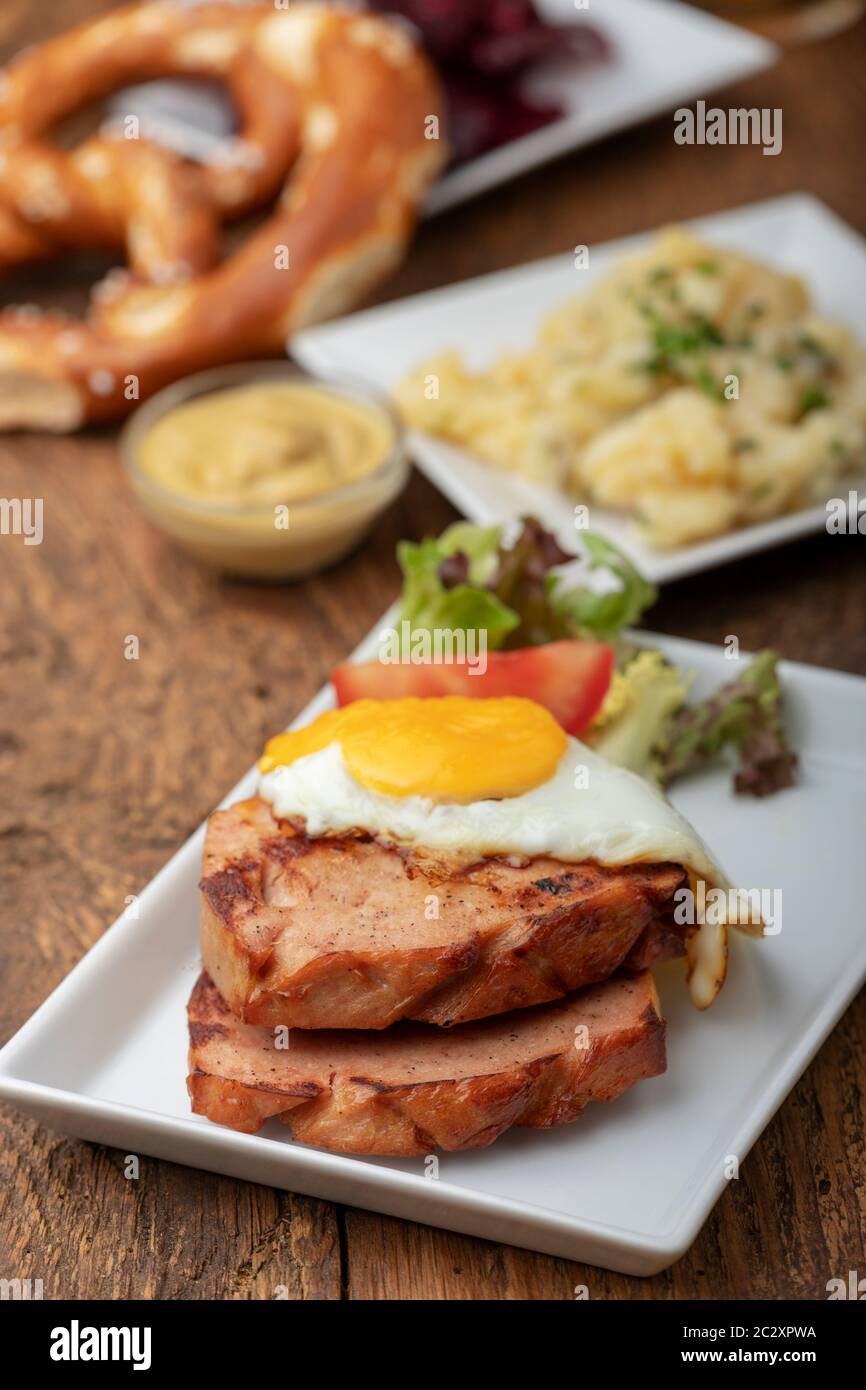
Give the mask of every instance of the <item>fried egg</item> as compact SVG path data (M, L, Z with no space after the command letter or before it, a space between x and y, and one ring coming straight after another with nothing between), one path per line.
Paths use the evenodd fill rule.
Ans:
M476 699L456 697L362 700L320 716L308 725L270 740L261 759L259 792L279 819L303 821L307 834L315 837L360 829L387 843L472 859L496 855L548 856L573 865L589 860L609 867L644 862L681 864L688 872L693 889L698 879L725 890L731 885L697 833L656 788L628 770L610 764L578 740L565 734L549 712L531 700L515 697ZM725 975L726 939L724 926L702 925L689 943L691 994L700 1008L712 1002Z
M336 744L341 751L346 772L359 788L394 799L396 806L412 797L438 803L471 804L497 798L514 798L550 780L566 750L567 736L548 711L531 700L515 697L481 699L453 696L438 698L408 698L384 701L365 698L320 716L309 725L271 739L259 764L265 774L273 767L291 766Z

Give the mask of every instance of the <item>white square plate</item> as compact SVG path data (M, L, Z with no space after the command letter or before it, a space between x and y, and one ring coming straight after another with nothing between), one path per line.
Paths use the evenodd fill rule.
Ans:
M767 40L675 0L605 0L598 6L578 10L574 0L537 0L537 10L554 23L578 22L596 26L613 47L610 60L583 68L565 61L544 63L535 69L523 84L527 94L543 104L559 105L564 116L540 129L474 159L446 175L431 192L427 211L437 213L568 151L576 149L761 70L776 62L779 50Z
M370 309L302 333L291 345L295 357L313 371L350 374L390 391L414 365L445 348L456 347L478 367L504 349L528 347L542 318L604 273L614 259L645 246L652 234L641 234L590 248L590 267L577 273L571 256L553 257ZM866 341L866 242L820 202L808 195L796 193L684 223L709 239L803 276L820 311L847 324ZM530 511L545 521L573 549L573 499L554 489L529 483L480 462L469 453L427 435L411 433L409 442L418 465L467 517L486 524ZM592 507L592 525L628 552L648 579L661 584L826 527L826 507L818 506L668 552L653 549L637 539L627 517ZM836 495L844 496L863 479L840 480Z
M711 1011L700 1014L689 1004L679 964L656 971L668 1026L669 1067L666 1075L643 1083L610 1106L595 1106L577 1123L547 1132L513 1130L487 1150L440 1155L439 1180L425 1180L423 1160L346 1158L295 1144L276 1120L257 1136L240 1135L191 1115L185 1089L186 1051L185 1003L198 970L198 883L204 826L190 839L138 898L138 917L120 918L0 1053L0 1095L53 1128L101 1143L635 1274L652 1274L686 1251L724 1188L727 1156L745 1154L834 1025L866 975L864 826L866 822L866 681L797 665L784 665L790 729L802 759L801 785L764 802L733 798L727 770L697 776L677 790L674 801L694 822L738 885L783 889L783 931L760 942L735 935L728 983ZM642 634L695 674L700 695L731 675L731 665L716 648ZM299 719L303 723L332 701L328 686ZM252 793L252 770L223 803ZM358 652L368 658L377 648L378 628ZM828 905L828 874L832 870L832 905Z

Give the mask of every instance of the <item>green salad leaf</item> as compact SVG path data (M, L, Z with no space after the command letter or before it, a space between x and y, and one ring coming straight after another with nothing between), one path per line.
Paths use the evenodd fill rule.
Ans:
M550 603L554 612L566 625L600 638L614 637L624 628L636 623L646 609L654 604L657 598L657 590L645 580L631 562L611 543L595 533L585 531L580 538L584 549L583 563L579 557L573 572L576 583L569 578L570 564L550 574L547 581ZM593 575L611 581L602 585L592 585Z
M405 579L399 616L417 628L486 628L490 648L518 648L570 637L615 638L622 628L636 622L657 595L618 548L592 532L581 532L578 557L563 550L553 535L533 518L523 518L515 534L501 526L481 527L468 522L456 522L437 538L399 544L398 559Z
M726 748L734 749L738 760L734 781L736 792L762 797L792 785L795 781L797 758L788 746L782 718L782 694L777 671L778 656L773 651L765 650L757 655L742 673L703 701L681 708L672 720L667 746L662 761L662 776L665 783L717 760Z
M398 544L397 557L405 579L397 622L407 620L413 629L435 630L486 630L488 643L492 650L502 646L507 636L519 623L519 617L485 586L484 579L496 565L500 534L500 527L481 528L467 523L456 523L436 539L425 539L418 543L403 541Z

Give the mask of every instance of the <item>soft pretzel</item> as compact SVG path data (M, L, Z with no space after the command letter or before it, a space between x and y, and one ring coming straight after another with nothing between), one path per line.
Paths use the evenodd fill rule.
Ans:
M401 259L421 196L444 162L444 141L438 138L440 91L431 67L404 29L371 14L293 0L286 10L272 4L154 0L109 13L23 55L0 78L0 270L54 255L66 247L126 247L129 270L112 274L97 291L84 323L28 307L0 313L0 428L34 427L61 430L125 414L135 402L191 370L281 349L294 329L347 308ZM82 105L132 81L172 74L224 80L239 114L239 131L207 164L195 165L145 140L95 136L66 153L45 139L60 120ZM217 265L221 224L273 196L292 169L274 211L234 255Z

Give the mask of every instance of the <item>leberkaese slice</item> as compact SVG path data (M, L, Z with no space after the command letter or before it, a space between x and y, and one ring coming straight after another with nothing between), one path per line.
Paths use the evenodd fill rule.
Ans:
M244 1024L232 1015L212 981L204 973L195 984L188 1008L190 1041L188 1087L194 1111L216 1122L250 1134L275 1115L290 1127L295 1140L344 1153L410 1155L486 1147L513 1125L544 1129L577 1119L591 1100L609 1102L634 1084L665 1071L665 1026L650 973L618 977L553 1003L445 1030L404 1022L384 1032L282 1030Z
M595 863L569 864L544 856L517 861L496 856L456 868L439 859L388 846L361 832L314 837L273 816L269 802L254 798L212 815L207 832L201 888L201 948L203 965L234 1013L246 1022L302 1028L385 1028L403 1017L448 1026L556 999L575 989L604 980L620 967L641 969L652 962L684 954L687 929L674 923L673 895L687 880L679 865L642 863L609 868Z

